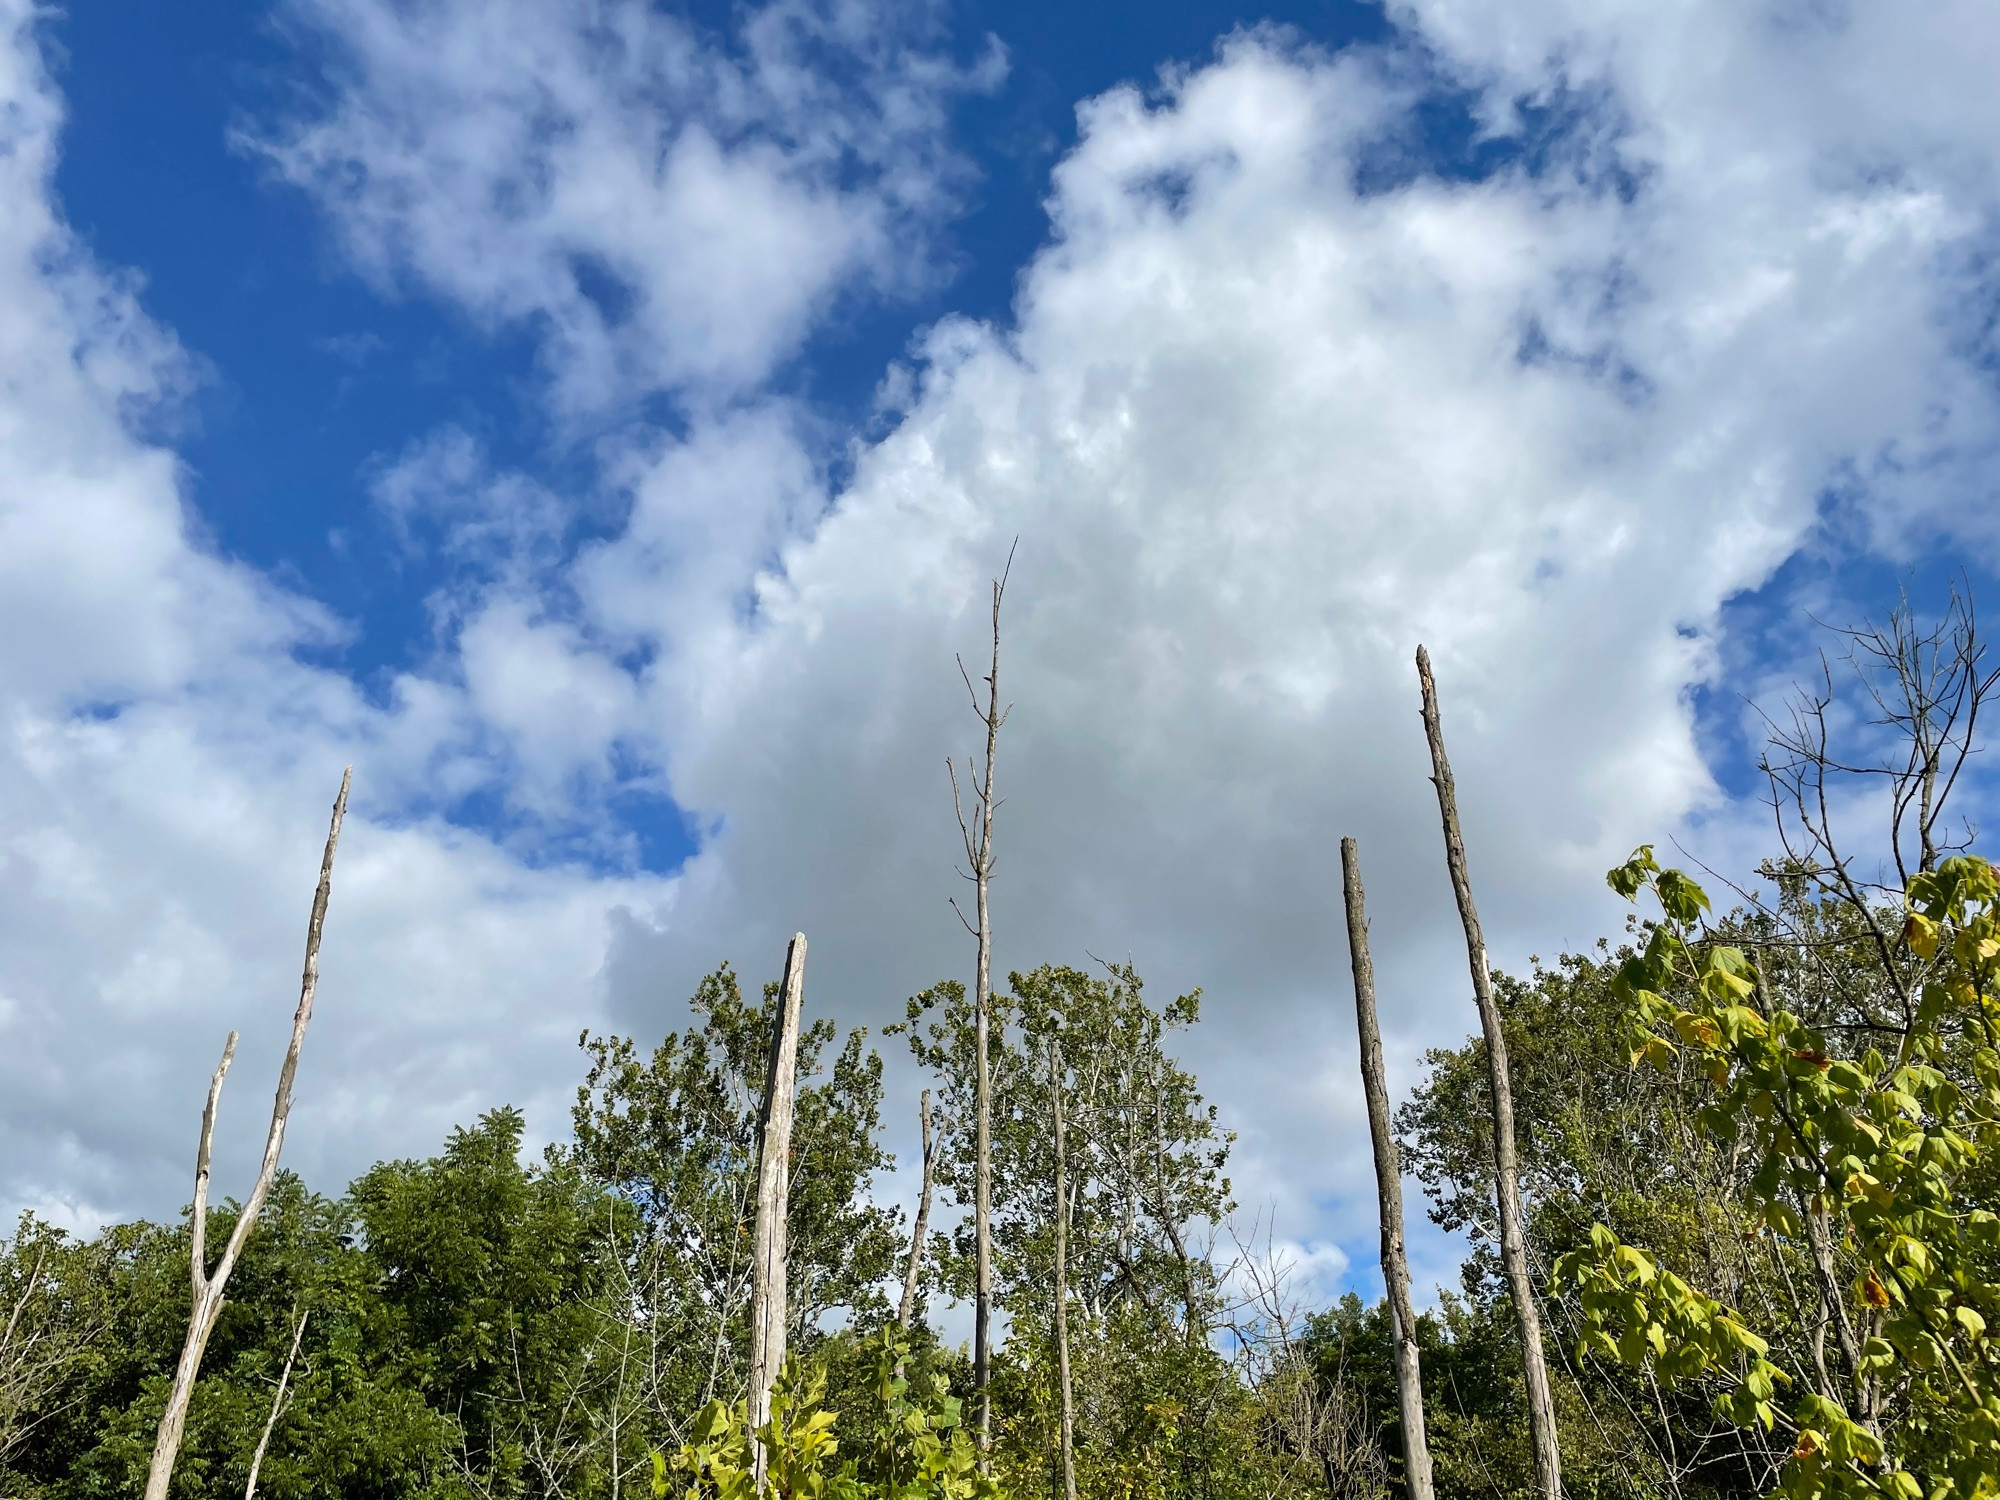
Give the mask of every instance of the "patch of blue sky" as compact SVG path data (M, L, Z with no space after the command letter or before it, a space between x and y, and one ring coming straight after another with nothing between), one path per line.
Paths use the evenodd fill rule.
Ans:
M2000 595L2000 578L1957 547L1939 546L1901 557L1888 556L1831 527L1785 561L1762 586L1739 594L1726 603L1712 638L1720 659L1714 676L1689 688L1701 750L1722 791L1733 800L1767 796L1767 784L1758 766L1766 747L1769 724L1785 724L1797 689L1822 689L1822 656L1833 687L1852 703L1857 690L1849 649L1836 632L1887 625L1891 612L1906 603L1921 628L1934 624L1955 588L1982 607L1981 630L1990 637L2000 633L1989 612ZM1960 810L1974 816L1988 778L1976 772L1961 789ZM1988 670L2000 664L1998 651L1988 659Z

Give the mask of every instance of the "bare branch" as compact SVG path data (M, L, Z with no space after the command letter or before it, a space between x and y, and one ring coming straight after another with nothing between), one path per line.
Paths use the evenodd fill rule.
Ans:
M233 1030L228 1035L219 1064L213 1075L202 1113L191 1218L191 1272L194 1296L198 1299L206 1289L207 1279L205 1245L206 1218L211 1172L212 1141L220 1094L238 1042L238 1033Z
M213 1126L222 1080L233 1054L236 1037L233 1032L213 1079L204 1111L191 1235L191 1261L194 1295L187 1334L159 1426L145 1490L145 1500L166 1500L200 1361L223 1304L226 1283L260 1215L276 1174L288 1119L299 1054L311 1018L318 977L318 955L330 893L331 875L352 781L352 766L345 770L333 809L309 923L299 998L285 1060L281 1068L264 1155L254 1187L243 1204L223 1254L213 1272L204 1274L206 1197Z
M898 1312L898 1328L908 1330L913 1316L916 1294L921 1278L927 1229L933 1195L934 1175L940 1139L934 1138L931 1110L931 1091L925 1088L920 1099L920 1119L922 1138L921 1187L919 1202L913 1223L910 1252L904 1286Z
M254 1500L258 1476L275 1426L281 1414L290 1377L300 1346L310 1309L305 1309L301 1312L267 1420L253 1454L245 1490L245 1500Z
M947 756L947 769L952 788L954 812L960 829L969 865L976 872L981 863L975 835L964 814L954 761Z

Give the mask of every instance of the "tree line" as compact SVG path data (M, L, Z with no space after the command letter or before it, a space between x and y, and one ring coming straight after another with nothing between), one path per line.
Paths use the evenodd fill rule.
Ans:
M337 802L313 910L298 1012L257 1186L242 1200L208 1201L208 1143L234 1040L210 1086L189 1213L73 1237L27 1215L0 1247L0 1496L754 1496L1260 1500L1264 1497L1861 1496L1951 1500L2000 1487L2000 1361L1985 1330L2000 1314L1994 1149L2000 1146L2000 880L1952 814L1995 683L1969 600L1954 592L1930 625L1901 607L1884 626L1837 633L1818 681L1768 727L1773 856L1755 871L1688 875L1641 849L1607 878L1638 904L1624 934L1513 976L1489 968L1430 660L1419 652L1418 690L1479 1029L1398 1102L1384 1086L1359 849L1341 846L1351 989L1379 1192L1384 1297L1313 1307L1237 1209L1228 1174L1233 1137L1185 1060L1203 1019L1199 992L1157 1000L1130 963L992 971L1003 576L992 585L990 669L964 678L984 738L958 802L972 905L973 985L946 979L912 998L889 1034L927 1074L916 1215L881 1202L883 1061L869 1034L810 1014L801 937L775 981L747 990L727 964L699 983L686 1027L659 1040L584 1033L569 1138L533 1149L518 1111L499 1107L454 1131L433 1157L381 1163L328 1197L280 1165L346 788ZM1403 1182L1420 1184L1431 1219L1470 1245L1458 1284L1419 1311L1403 1252ZM947 1304L971 1304L969 1347L939 1333Z

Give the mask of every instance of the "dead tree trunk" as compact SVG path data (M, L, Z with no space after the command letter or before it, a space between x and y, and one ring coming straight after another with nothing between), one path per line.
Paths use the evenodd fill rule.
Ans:
M288 1354L283 1366L271 1409L253 1454L246 1483L245 1500L254 1500L258 1475L276 1424L282 1412L289 1381L298 1353L309 1313L308 1309L302 1310Z
M991 600L991 666L984 680L989 692L983 708L961 658L959 668L985 732L985 757L975 789L976 809L970 822L962 810L955 771L948 760L955 805L976 894L976 924L966 923L977 942L975 994L975 1279L974 1386L979 1405L978 1439L983 1473L991 1434L990 1363L990 1328L993 1297L991 1226L991 1113L989 1051L991 995L991 935L989 888L993 865L991 843L996 802L994 794L998 734L1010 710L1000 708L998 688L1001 605L1013 555L1011 550L1002 576L993 582Z
M1052 1038L1048 1047L1054 1154L1054 1317L1060 1404L1060 1451L1064 1500L1076 1500L1073 1399L1069 1339L1067 1264L1067 1242L1069 1211L1062 1065L1057 1044Z
M238 1033L231 1031L209 1089L202 1116L191 1221L191 1277L193 1297L187 1334L159 1426L144 1495L146 1500L165 1500L182 1437L188 1406L203 1354L223 1304L226 1284L258 1219L277 1171L292 1100L292 1090L302 1043L311 1018L318 977L318 955L330 891L331 874L353 774L350 766L344 773L333 810L308 929L300 993L287 1052L281 1068L265 1150L254 1187L242 1206L222 1256L212 1272L206 1268L205 1235L213 1133L219 1095L236 1047Z
M803 967L808 943L801 932L790 939L773 1032L770 1059L759 1130L759 1175L756 1201L748 1406L752 1436L755 1489L762 1491L768 1455L754 1433L769 1419L772 1389L783 1367L787 1336L787 1218L790 1152L795 1098L796 1053L802 1003Z
M910 1251L904 1286L898 1312L898 1328L907 1331L913 1317L916 1294L920 1282L925 1250L925 1239L933 1192L936 1156L930 1107L931 1090L925 1089L920 1098L920 1115L923 1154L920 1197L913 1224Z
M1538 1493L1546 1500L1561 1500L1561 1463L1551 1389L1543 1349L1539 1313L1527 1263L1508 1058L1499 1011L1493 995L1487 952L1469 881L1454 786L1443 739L1435 684L1427 651L1420 645L1416 655L1426 730L1442 822L1448 868L1464 930L1474 994L1489 1057L1491 1105L1501 1259L1520 1327L1533 1462Z
M1361 1068L1378 1186L1382 1269L1394 1324L1396 1378L1410 1500L1433 1500L1432 1471L1426 1433L1416 1326L1410 1299L1410 1276L1405 1248L1399 1157L1392 1131L1376 1005L1363 890L1355 839L1341 839L1344 902L1355 993Z

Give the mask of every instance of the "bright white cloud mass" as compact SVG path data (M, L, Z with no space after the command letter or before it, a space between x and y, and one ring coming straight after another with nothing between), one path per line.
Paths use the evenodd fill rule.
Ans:
M350 266L391 295L425 295L538 341L542 404L599 477L566 494L502 469L457 428L381 457L369 493L409 543L455 557L428 662L372 697L323 661L348 626L310 598L211 549L172 446L174 403L200 370L146 313L143 288L72 240L51 189L63 104L27 0L10 0L0 71L0 411L0 1197L80 1222L179 1204L202 1085L228 1027L247 1035L224 1115L231 1164L245 1165L281 1040L325 806L347 759L358 771L288 1160L323 1185L509 1099L559 1133L582 1027L673 1027L695 979L725 957L762 980L795 927L812 936L809 1005L872 1026L971 956L950 909L955 834L942 759L975 743L952 653L981 647L985 582L1020 538L1007 609L996 918L1001 966L1130 955L1159 990L1206 987L1195 1065L1238 1131L1237 1196L1299 1244L1366 1246L1373 1232L1337 905L1337 837L1362 841L1395 1084L1474 1024L1438 847L1409 658L1420 640L1436 657L1484 916L1506 965L1616 929L1600 872L1643 839L1755 850L1754 813L1722 795L1697 745L1690 689L1719 681L1725 603L1833 533L1894 561L1941 547L1993 564L2000 29L1967 0L1883 11L1806 0L1392 5L1393 42L1324 54L1277 30L1231 34L1205 60L1080 103L1079 139L1047 184L1050 227L1004 326L950 318L916 332L870 436L839 433L776 377L821 320L944 274L931 246L968 182L948 135L950 100L998 81L1001 53L970 72L947 61L926 14L862 0L817 7L775 0L724 43L628 3L477 6L453 0L296 0L282 14L335 56L325 96L297 116L244 127L281 191L303 190ZM701 833L698 852L668 875L631 864L617 799L634 786L669 795ZM1420 150L1425 110L1463 96L1513 158L1477 180L1439 175ZM508 808L504 836L453 826L437 809L476 792ZM607 536L566 545L571 517L619 513Z

